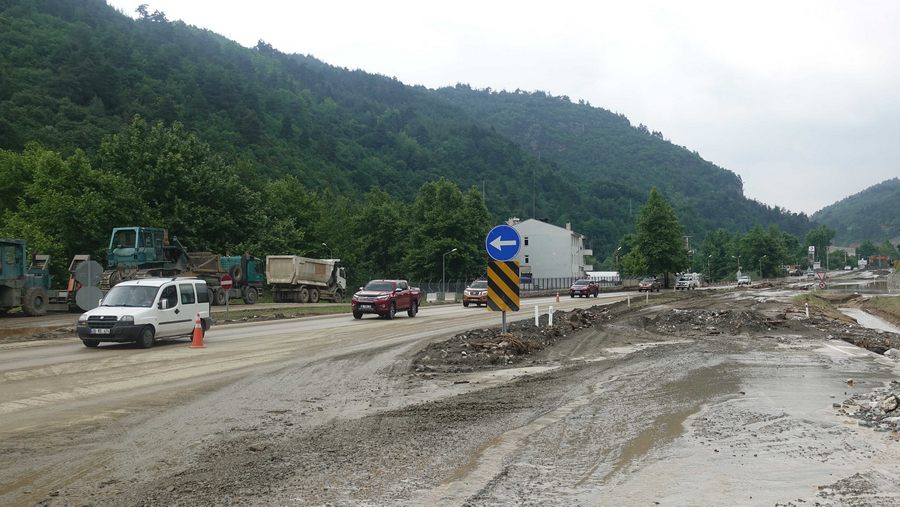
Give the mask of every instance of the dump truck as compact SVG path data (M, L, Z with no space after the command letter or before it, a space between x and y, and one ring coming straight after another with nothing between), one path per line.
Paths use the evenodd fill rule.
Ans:
M272 255L266 257L266 266L265 270L267 282L270 286L274 302L286 302L315 303L321 300L326 300L341 303L346 292L346 276L344 268L340 263L340 259L315 259L292 255Z
M105 291L122 281L140 278L176 276L189 270L190 262L187 252L174 235L170 241L167 229L137 226L113 228L107 252L107 267L100 278L100 290Z
M221 256L208 252L192 252L188 254L191 268L190 273L207 282L210 304L217 305L226 305L226 298L242 298L246 304L255 304L258 300L263 291L264 280L262 269L262 260L247 253L241 256ZM221 287L221 279L228 274L232 280L232 288L227 291Z
M17 239L0 239L0 315L13 308L20 306L24 314L32 316L43 315L50 309L59 310L67 310L66 291L50 291L51 278L49 271L49 255L38 254L33 256L30 265L26 269L26 241Z

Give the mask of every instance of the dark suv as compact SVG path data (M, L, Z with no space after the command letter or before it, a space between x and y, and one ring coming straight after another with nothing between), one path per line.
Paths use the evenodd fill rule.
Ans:
M580 297L589 297L592 295L597 298L599 294L599 286L593 281L585 279L581 279L574 282L570 289L570 297L574 298L576 295Z
M654 291L659 292L661 288L660 282L654 277L645 277L639 282L638 289L639 292L645 291L649 292Z

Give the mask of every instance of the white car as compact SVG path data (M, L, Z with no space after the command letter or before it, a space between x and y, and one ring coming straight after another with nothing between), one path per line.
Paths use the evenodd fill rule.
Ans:
M197 318L204 334L211 325L208 288L205 281L194 278L148 278L122 282L112 287L97 307L81 315L76 326L78 336L87 347L96 347L101 342L135 342L142 348L152 347L158 338L192 337Z
M743 275L737 278L737 285L740 286L744 285L749 286L751 285L751 280L750 276L747 275Z

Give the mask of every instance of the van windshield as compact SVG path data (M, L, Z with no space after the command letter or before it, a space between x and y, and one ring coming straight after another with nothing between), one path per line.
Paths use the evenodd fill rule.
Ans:
M125 286L121 285L117 285L112 288L103 299L101 306L108 307L150 307L153 303L159 287L129 285Z

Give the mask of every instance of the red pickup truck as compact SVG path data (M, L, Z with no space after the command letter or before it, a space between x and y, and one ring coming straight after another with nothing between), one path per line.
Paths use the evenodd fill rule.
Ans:
M392 319L398 311L406 310L409 317L415 317L421 302L422 294L420 288L410 287L406 280L372 280L352 296L351 303L352 312L355 319L361 319L364 313L373 313L388 319Z

